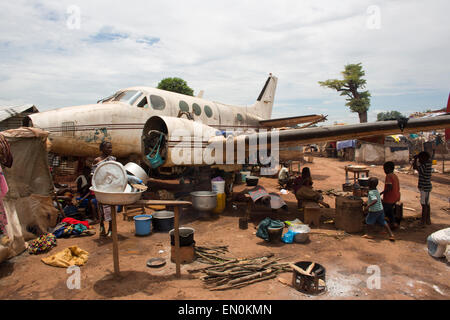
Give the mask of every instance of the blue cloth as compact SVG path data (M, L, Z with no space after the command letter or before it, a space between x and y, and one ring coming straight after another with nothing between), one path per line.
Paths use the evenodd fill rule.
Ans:
M64 209L64 211L63 209L65 215L67 216L71 216L77 214L78 210L78 208L76 206L72 205L67 205Z
M379 211L373 212L369 212L366 218L366 223L370 225L372 225L378 222L381 225L385 225L388 223L385 221L385 217L383 209Z
M355 148L356 144L356 140L346 140L344 141L337 141L337 144L336 149L339 150L346 148Z

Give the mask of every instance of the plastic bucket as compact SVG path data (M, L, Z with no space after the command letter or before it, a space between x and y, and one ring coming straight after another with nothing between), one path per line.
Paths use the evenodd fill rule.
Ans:
M133 218L135 222L135 234L138 236L145 236L151 234L152 216L150 215L138 215Z
M283 227L279 227L277 228L267 228L268 234L269 242L276 243L281 242L281 239L283 231Z
M220 194L225 192L225 181L211 181L212 187L212 191L216 192L216 193Z
M252 174L251 173L250 171L242 171L240 172L242 181L243 182L245 183L246 181L246 177Z
M225 193L221 193L217 194L217 205L215 209L214 208L213 213L219 214L223 212L225 210L226 204L226 197Z

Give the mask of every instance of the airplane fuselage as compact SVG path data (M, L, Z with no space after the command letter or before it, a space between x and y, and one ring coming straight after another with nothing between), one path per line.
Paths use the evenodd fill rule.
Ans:
M245 131L257 129L260 121L265 119L256 114L255 106L249 107L232 106L200 98L147 87L132 87L119 91L111 98L96 104L67 107L30 115L33 126L49 131L49 137L51 144L51 152L63 155L78 156L85 157L99 155L98 145L104 140L112 141L114 155L120 158L132 155L141 155L141 139L142 131L147 120L153 116L182 117L186 118L186 114L180 115L180 111L188 112L193 121L199 122L220 130L228 130L232 129Z

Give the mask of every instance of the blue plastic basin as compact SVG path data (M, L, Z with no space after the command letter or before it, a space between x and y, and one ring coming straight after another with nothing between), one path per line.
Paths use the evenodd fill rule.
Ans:
M145 236L151 234L152 216L150 215L138 215L133 218L135 222L135 234L139 236Z

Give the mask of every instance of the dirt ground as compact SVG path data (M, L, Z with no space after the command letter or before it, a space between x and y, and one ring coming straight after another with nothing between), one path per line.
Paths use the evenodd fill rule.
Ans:
M243 209L228 211L212 219L198 218L193 211L183 211L181 215L181 225L195 228L195 240L197 245L229 245L229 257L256 257L272 252L277 257L287 257L282 262L312 261L322 264L326 269L327 292L318 296L308 296L283 283L276 278L239 289L224 291L210 291L204 288L201 280L186 271L206 265L196 262L181 266L182 279L175 279L175 264L170 261L170 241L168 233L153 233L146 237L135 237L134 222L124 221L119 213L118 222L121 278L117 279L113 277L112 241L98 238L98 225L95 225L97 235L80 238L58 239L57 247L42 255L30 255L26 252L0 265L0 299L166 299L171 300L194 299L217 299L221 300L244 299L281 299L285 300L314 299L450 299L449 265L445 259L434 259L427 252L426 237L433 232L450 226L450 213L441 209L449 206L450 175L437 173L433 175L433 190L431 195L432 225L424 228L419 227L417 218L420 214L420 206L417 189L417 176L399 173L403 205L414 210L404 210L404 219L401 229L395 231L397 242L391 242L382 234L374 240L363 239L359 233L340 237L332 236L339 232L331 225L324 225L319 229L313 229L309 242L304 244L270 244L255 236L256 226L265 217L293 221L298 215L295 198L292 193L282 196L289 205L289 214L274 214L269 210L252 211L252 218L247 230L238 229L238 219L244 215ZM66 269L46 265L40 260L72 245L76 245L89 252L89 259L86 265L81 267L81 289L68 289L66 282L69 276ZM311 168L315 189L327 190L332 189L341 190L345 179L344 166L352 163L326 158L315 158L313 163L307 165ZM376 264L380 269L381 289L369 288L367 282L372 273L367 268ZM146 267L146 261L153 257L165 257L168 263L158 270ZM276 179L262 178L259 182L270 191L278 192ZM371 175L380 178L379 190L383 188L384 174L381 166L371 167ZM325 200L334 208L335 197L325 195ZM279 277L290 283L292 274L284 273ZM243 186L236 186L236 192Z

